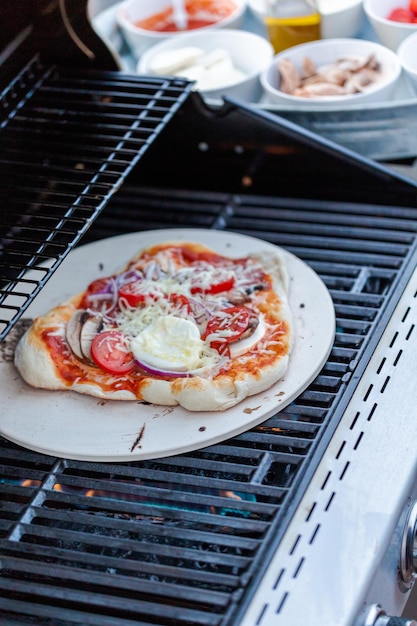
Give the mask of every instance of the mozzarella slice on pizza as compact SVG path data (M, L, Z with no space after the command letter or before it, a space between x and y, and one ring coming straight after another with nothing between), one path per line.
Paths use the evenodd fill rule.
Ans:
M293 325L288 300L288 277L284 257L278 250L236 258L226 257L197 242L166 242L144 249L119 273L93 281L85 290L36 319L17 345L14 363L25 381L34 387L55 390L67 390L113 400L136 400L168 406L180 405L190 411L224 411L247 397L266 390L282 378L287 368L293 343Z

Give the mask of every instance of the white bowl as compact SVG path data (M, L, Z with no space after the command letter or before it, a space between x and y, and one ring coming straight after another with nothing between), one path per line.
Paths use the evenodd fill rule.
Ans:
M140 59L137 66L137 73L142 74L153 74L152 66L157 56L163 53L172 53L176 50L187 48L197 48L207 54L217 49L226 51L235 68L243 72L244 78L225 83L221 86L201 90L202 95L211 99L218 99L226 95L247 102L256 102L260 97L262 93L259 77L261 72L269 65L274 53L272 46L266 39L259 35L244 30L226 29L213 29L202 32L191 32L164 41L147 50ZM181 76L181 70L177 70L176 75Z
M392 21L386 18L392 9L400 7L408 8L408 0L364 0L364 10L373 29L380 43L395 51L403 40L411 34L417 31L417 24L412 24Z
M405 73L408 77L417 94L417 31L407 37L400 45L397 51L397 53Z
M365 18L363 10L363 0L318 0L318 7L321 13L321 38L346 38L355 37L360 34L365 24ZM255 17L263 24L266 14L267 0L248 0L248 7Z
M195 29L182 31L166 32L139 27L136 23L171 10L172 4L170 0L127 0L122 2L116 13L116 20L134 56L138 59L143 52L150 47L166 39L172 39L190 32L203 32L217 28L238 28L242 23L246 7L246 0L228 0L222 15L217 11L212 14L216 20L214 23ZM198 4L197 0L185 0L188 7ZM230 4L235 5L235 9L230 12L229 8ZM214 7L219 3L212 2Z
M358 36L365 26L365 17L363 9L363 0L318 0L318 4L321 15L321 36L323 39L336 38L350 38Z
M295 46L275 55L270 65L261 75L260 80L268 102L294 108L319 109L331 109L389 100L392 96L401 75L402 67L396 54L378 43L359 39L329 39L327 40L320 40ZM382 75L381 79L360 93L349 95L325 96L312 98L290 95L280 90L280 76L278 68L278 63L285 58L291 59L300 73L303 61L307 57L311 59L317 68L334 62L340 58L363 56L367 56L373 52L382 68Z

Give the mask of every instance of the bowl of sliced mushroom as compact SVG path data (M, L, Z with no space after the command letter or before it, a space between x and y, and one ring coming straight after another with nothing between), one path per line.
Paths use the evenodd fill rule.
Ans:
M310 109L315 108L328 109L349 106L361 106L365 103L387 102L391 99L400 78L402 70L400 61L394 52L375 42L353 38L319 40L295 46L275 55L269 66L262 74L260 78L266 102L285 106Z

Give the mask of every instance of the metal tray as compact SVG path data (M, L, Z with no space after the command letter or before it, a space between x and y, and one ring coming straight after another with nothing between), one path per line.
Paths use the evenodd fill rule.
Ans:
M289 107L267 103L261 100L250 104L256 108L260 108L282 116L363 155L380 160L397 160L417 157L417 96L407 78L403 76L393 96L392 100L373 104L343 107L331 111L309 108L307 103L305 108L294 110ZM102 0L101 5L108 7L98 12L91 18L93 28L120 60L121 71L128 73L136 73L136 63L117 26L115 16L119 2L109 5L110 0ZM256 19L248 8L246 12L242 28L265 36L265 31L261 23ZM377 40L373 31L365 16L363 29L359 36L371 40ZM222 101L207 100L207 105L217 107L222 106ZM96 2L96 7L100 7L100 2Z

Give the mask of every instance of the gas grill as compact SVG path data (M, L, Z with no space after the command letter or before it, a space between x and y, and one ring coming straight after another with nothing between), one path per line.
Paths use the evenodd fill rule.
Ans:
M2 1L0 14L10 27L2 42L0 160L1 193L0 294L0 361L11 361L16 340L28 322L25 312L76 245L126 233L169 228L202 228L251 235L280 246L300 257L323 279L333 299L337 322L335 341L330 356L316 379L294 402L250 431L204 449L165 458L121 463L84 462L40 454L1 438L0 577L0 620L1 624L213 626L322 626L376 626L411 623L386 617L401 614L410 594L417 568L414 545L417 526L417 418L415 404L417 293L417 184L410 178L322 138L287 119L226 99L220 107L208 106L185 80L124 75L89 26L83 0ZM36 406L31 406L27 420L37 420Z

